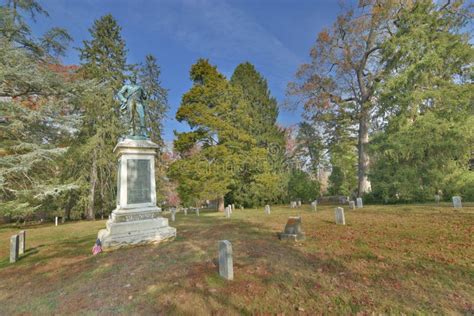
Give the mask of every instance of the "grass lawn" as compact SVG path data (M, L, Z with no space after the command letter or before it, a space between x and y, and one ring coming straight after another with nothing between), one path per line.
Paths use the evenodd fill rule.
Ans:
M8 264L9 236L21 229L10 225L0 226L0 315L19 314L69 314L74 313L97 314L125 313L140 314L277 314L353 314L357 313L416 314L474 314L474 204L470 203L458 212L446 203L442 206L427 205L369 206L350 212L346 206L346 227L334 224L334 206L321 206L313 213L307 204L300 209L273 206L271 215L265 215L263 209L236 210L229 220L221 213L177 214L177 222L170 224L178 229L178 237L173 241L156 245L138 246L92 256L91 252L98 230L105 227L105 221L67 223L55 228L53 224L27 227L27 252L16 264ZM234 281L225 281L218 276L216 263L217 241L222 239L231 241L234 252ZM306 241L296 243L277 240L276 233L282 230L288 216L302 214Z

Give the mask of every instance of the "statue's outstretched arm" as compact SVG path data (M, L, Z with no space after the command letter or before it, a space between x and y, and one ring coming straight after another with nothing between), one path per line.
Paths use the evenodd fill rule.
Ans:
M127 102L127 100L124 95L127 90L127 87L125 86L123 86L119 91L117 94L117 96L119 100L122 104L126 102Z

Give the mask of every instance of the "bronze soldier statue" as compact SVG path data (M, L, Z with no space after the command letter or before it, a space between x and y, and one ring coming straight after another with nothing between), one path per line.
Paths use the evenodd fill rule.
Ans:
M130 78L130 84L126 84L121 88L117 94L117 98L121 101L120 111L123 113L127 112L129 121L130 127L129 135L134 136L147 137L147 130L145 124L145 106L144 102L147 98L146 94L141 86L137 84L137 79L135 75ZM137 123L139 124L137 129Z

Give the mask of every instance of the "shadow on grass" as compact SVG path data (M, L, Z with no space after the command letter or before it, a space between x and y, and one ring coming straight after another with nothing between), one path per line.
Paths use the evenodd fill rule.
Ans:
M348 286L359 286L367 274L367 270L351 271L350 263L358 259L376 263L381 262L362 241L358 241L356 253L350 254L330 251L305 249L305 243L313 243L313 238L301 243L279 241L274 230L263 224L276 219L257 218L264 222L250 222L247 213L227 219L221 213L201 212L200 216L191 213L186 216L178 212L176 221L169 224L178 229L178 236L174 241L159 244L124 248L96 256L90 255L96 236L96 231L81 237L67 237L61 240L56 240L24 258L24 266L30 265L34 269L22 269L23 279L34 279L41 287L33 287L19 283L14 276L21 271L3 274L11 292L21 294L26 298L21 304L25 307L29 302L45 293L61 289L65 294L54 298L59 314L104 312L111 308L103 303L112 304L117 310L140 314L160 312L167 314L199 314L199 308L210 313L223 313L227 311L248 314L261 312L274 313L283 311L291 313L300 300L313 300L316 295L315 286L322 289L320 295L325 295L339 309L331 313L348 313L364 309L364 302L352 301L352 296L364 295L365 285L355 295ZM410 273L413 268L408 263L393 264L394 269L369 271L374 278L372 288L375 299L389 297L396 303L397 290L384 293L385 281L391 281L400 273ZM218 240L227 239L233 244L235 281L220 281L216 260L218 253ZM55 278L41 275L30 275L35 273L34 265L38 263L48 264L54 259L73 258L83 256L80 262L63 260L56 264ZM287 213L277 214L281 229L285 227ZM321 300L311 305L318 310L327 310L320 305L325 301ZM319 220L332 226L336 227L335 221ZM132 295L140 298L139 303L127 298ZM437 266L435 273L443 273L442 268ZM7 303L10 311L15 309L15 305ZM192 306L197 300L202 306ZM184 298L184 303L178 299L181 294ZM428 289L430 280L425 280ZM335 304L332 295L338 298ZM259 289L251 292L252 287ZM437 297L443 294L437 291ZM148 289L157 288L156 292ZM259 304L266 304L260 309Z

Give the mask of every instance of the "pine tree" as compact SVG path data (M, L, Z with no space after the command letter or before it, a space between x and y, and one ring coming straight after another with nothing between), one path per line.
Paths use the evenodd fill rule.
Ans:
M164 142L162 138L163 124L168 108L168 90L162 87L160 75L161 75L161 70L154 55L147 55L143 64L139 65L138 72L139 82L145 92L147 97L145 111L146 125L149 131L151 140L160 146L160 154L156 156L155 171L155 178L157 182L157 197L164 199L169 189L173 184L169 183L169 179L166 177L167 163L163 158L165 146Z
M242 174L236 176L240 181L235 182L229 195L229 200L239 200L244 204L250 206L281 201L286 190L284 184L287 177L286 162L284 146L285 146L284 131L277 126L278 108L276 99L271 96L266 80L255 68L252 64L247 62L238 65L235 69L230 81L231 85L240 91L243 98L249 105L247 112L250 119L244 128L255 140L258 147L266 150L266 157L259 157L257 165L250 161L242 170Z
M32 35L31 28L26 21L24 14L29 15L32 20L36 21L36 15L49 16L48 12L40 5L38 1L32 0L7 0L6 5L0 6L0 36L8 45L17 47L33 53L38 57L58 57L63 55L72 39L68 32L64 28L55 27L46 32L41 38L36 38Z
M96 215L96 208L100 207L104 216L104 210L112 208L115 185L116 162L112 152L119 137L124 131L118 113L118 106L114 98L115 93L123 83L126 76L126 72L129 68L126 63L126 54L125 43L120 34L121 29L114 18L110 15L106 15L95 21L93 26L89 29L92 39L84 41L84 46L80 48L81 72L85 78L93 80L93 85L97 88L90 91L84 97L82 105L83 115L83 123L78 137L75 144L71 147L66 164L76 168L66 168L66 177L80 183L82 190L77 205L86 209L85 214L88 219L94 219Z
M240 88L245 99L249 104L249 115L252 119L248 128L249 133L255 137L258 146L263 148L280 147L284 147L284 133L277 127L278 107L276 99L271 96L266 80L262 76L251 63L246 62L238 65L235 70L231 78L230 83L235 86Z
M139 80L147 96L146 109L146 121L150 131L150 136L152 141L163 146L163 141L162 136L163 122L166 112L168 109L168 91L162 87L160 78L161 70L157 63L156 58L152 55L148 55L145 57L145 61L139 68Z
M0 95L2 99L0 106L0 214L18 220L32 219L37 210L47 214L61 209L63 197L75 189L74 185L60 183L60 172L58 166L66 151L79 124L79 116L72 115L77 99L74 92L80 89L81 83L72 81L57 73L56 61L48 54L55 49L47 50L41 46L42 40L34 37L22 14L47 14L36 1L24 1L12 0L0 8L0 82ZM58 44L51 33L48 42L57 49L65 49L68 40Z

